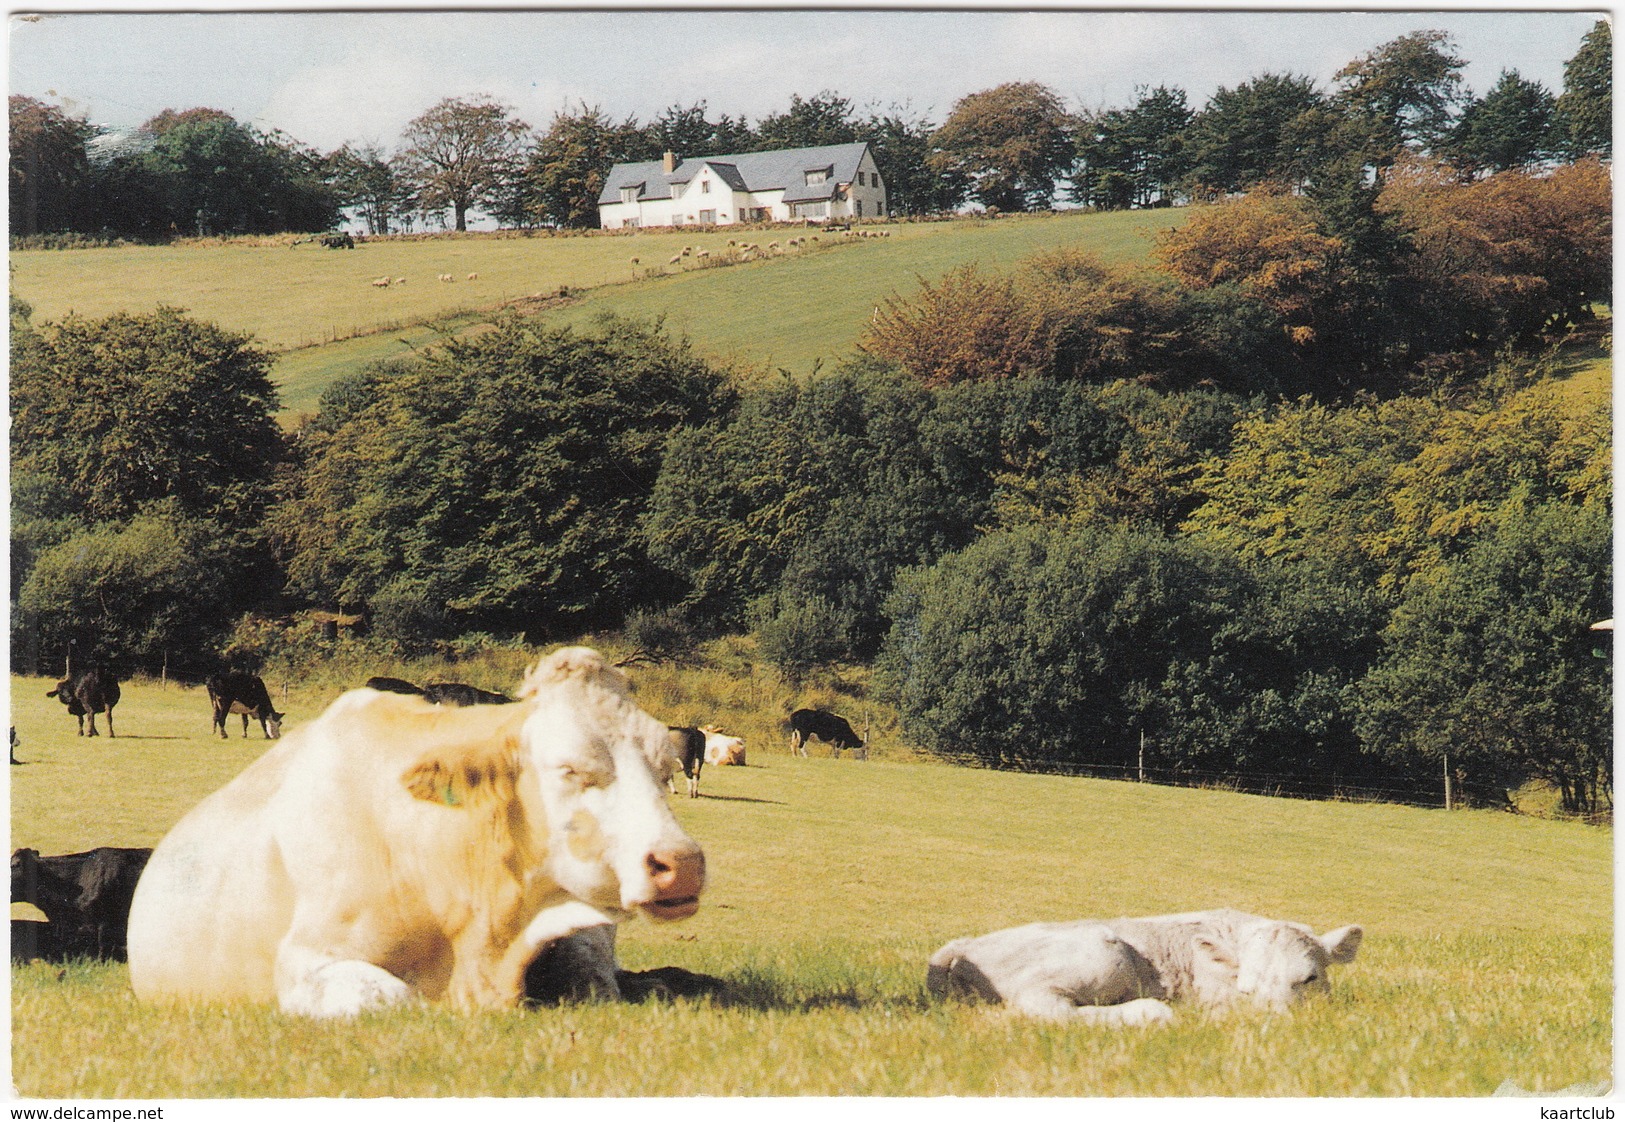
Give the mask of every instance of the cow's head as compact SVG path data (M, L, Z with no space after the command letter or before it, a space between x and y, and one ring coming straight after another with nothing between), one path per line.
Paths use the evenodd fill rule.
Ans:
M1286 922L1266 921L1241 928L1233 946L1202 936L1195 941L1198 954L1207 958L1213 965L1232 973L1236 993L1260 1005L1284 1008L1311 994L1329 991L1328 966L1354 961L1364 930L1355 924L1318 936L1306 925Z
M520 736L526 775L544 807L549 834L546 871L561 887L582 901L620 916L638 910L656 919L681 919L696 912L705 877L704 853L678 824L664 796L655 762L665 754L668 728L632 703L628 680L591 649L564 648L542 659L528 674L519 694L531 706Z
M280 738L281 724L284 714L268 709L265 715L265 730L268 738Z

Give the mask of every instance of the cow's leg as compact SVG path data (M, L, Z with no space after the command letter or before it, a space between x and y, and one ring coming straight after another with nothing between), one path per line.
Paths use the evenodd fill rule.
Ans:
M242 720L242 735L245 740L248 736L249 718L249 714L245 712L241 714Z
M1126 1027L1167 1023L1174 1019L1172 1009L1164 1002L1155 998L1141 998L1114 1005L1078 1005L1067 995L1049 987L1034 988L1017 992L1007 1003L1014 1009L1026 1015L1044 1020Z
M110 705L106 711L108 735L111 738L117 738L114 729L112 714L112 708Z
M279 1006L284 1012L316 1018L349 1017L368 1010L406 1003L415 992L409 984L375 964L355 959L342 959L316 949L293 942L291 933L278 950L275 972Z
M95 737L99 735L96 725L96 711L92 710L87 714L88 720L88 737Z
M793 731L791 739L791 754L806 757L807 753L805 747L805 736L799 731Z

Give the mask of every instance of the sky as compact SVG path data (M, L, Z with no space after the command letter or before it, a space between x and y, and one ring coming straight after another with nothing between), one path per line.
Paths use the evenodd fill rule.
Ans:
M1136 86L1178 85L1197 108L1212 94L1268 72L1308 75L1329 89L1338 68L1385 42L1414 30L1436 27L1453 35L1469 90L1482 95L1506 68L1561 92L1562 68L1602 10L1154 10L757 8L749 10L459 10L70 13L46 8L9 16L8 90L56 104L101 126L132 128L165 108L212 107L326 152L347 142L394 150L405 124L443 98L489 95L510 106L531 126L544 130L555 114L588 106L647 123L669 106L707 102L709 116L760 118L787 110L792 96L834 91L863 111L902 108L939 124L960 97L1010 81L1035 81L1051 87L1076 109L1132 105Z

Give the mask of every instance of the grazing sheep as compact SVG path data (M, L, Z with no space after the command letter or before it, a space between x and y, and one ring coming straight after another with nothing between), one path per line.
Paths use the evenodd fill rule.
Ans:
M670 265L681 265L683 258L683 254L680 253L672 257L668 263Z
M472 281L479 279L479 274L476 272L470 272L467 276L467 280Z
M631 257L630 260L630 264L637 267L640 263L640 259L637 257Z
M397 277L394 282L396 284L403 285L407 283L407 278L403 277Z
M452 283L454 279L452 275L443 273L438 276L439 281L446 283Z
M702 250L696 253L696 259L710 258L710 251Z
M684 246L681 251L680 256L689 256L692 251L692 247L688 246Z
M391 281L389 277L382 277L374 279L371 283L373 287L387 287L390 285Z

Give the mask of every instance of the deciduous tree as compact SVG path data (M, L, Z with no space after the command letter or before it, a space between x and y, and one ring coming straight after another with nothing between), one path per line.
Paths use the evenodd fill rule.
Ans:
M12 234L30 235L46 231L67 231L81 228L89 216L84 212L89 200L90 174L86 145L96 131L82 118L75 118L59 108L25 96L11 95L8 100L9 118L9 200Z
M532 130L507 107L485 96L470 99L446 98L409 123L403 133L402 162L407 175L415 182L423 208L449 208L454 212L456 230L465 230L468 210L493 201L505 183L517 172L521 157Z
M661 604L672 583L649 556L637 527L649 504L669 432L706 422L727 398L721 376L655 327L608 320L585 332L537 327L512 318L477 338L449 341L410 363L351 384L305 436L307 466L272 524L294 589L323 603L372 609L397 630L429 623L440 634L480 630L549 637L568 629L618 624L631 611Z
M1437 30L1419 30L1392 40L1345 65L1333 78L1340 84L1336 100L1350 111L1374 121L1390 157L1403 148L1428 151L1444 136L1461 95L1461 71L1467 62L1453 53L1456 47L1449 33Z
M10 389L13 469L51 479L67 513L86 523L127 520L152 501L172 499L181 514L244 527L257 526L269 500L268 485L283 453L282 438L273 418L277 397L268 375L272 359L246 336L189 318L174 308L143 314L118 313L95 321L73 316L57 323L46 323L13 342Z
M1072 132L1074 124L1058 93L1036 82L1014 82L962 97L953 107L942 127L933 135L932 167L951 182L965 182L969 196L985 207L1008 211L1046 210L1054 199L1057 181L1069 173L1075 159Z

